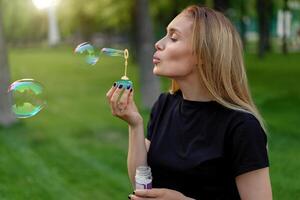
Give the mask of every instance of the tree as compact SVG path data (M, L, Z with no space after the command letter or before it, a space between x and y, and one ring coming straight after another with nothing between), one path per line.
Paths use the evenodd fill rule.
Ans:
M244 1L240 1L240 32L241 38L243 45L244 49L246 46L246 25L245 21L246 15L246 5L242 2Z
M246 49L247 41L246 35L247 31L247 20L249 23L250 18L256 16L256 14L253 10L255 4L255 0L248 0L246 5L245 0L231 0L230 3L230 7L236 14L235 18L237 27L239 31L244 49Z
M270 27L272 12L272 0L257 0L256 3L258 17L259 39L258 51L259 57L263 57L265 53L265 52L270 50Z
M5 41L3 28L2 17L2 9L3 11L2 5L2 1L0 0L0 125L4 126L8 126L14 123L16 120L11 111L11 102L12 104L11 96L7 93L7 89L9 85L10 75L8 63L8 58Z
M48 14L48 45L51 46L55 46L59 44L60 42L60 34L58 24L57 25L56 8L53 4L48 7L50 8L47 8Z
M133 12L134 32L136 48L137 61L140 68L140 76L142 99L142 103L145 108L151 108L160 92L160 88L159 79L153 75L153 68L152 59L154 51L154 37L152 23L149 12L148 0L135 0L135 4L133 6Z
M57 8L58 19L60 26L61 33L63 37L75 36L79 39L83 41L90 41L95 33L101 33L109 35L109 36L122 33L123 36L129 33L132 18L131 14L132 6L134 2L127 0L107 0L103 1L95 0L65 0L60 2Z

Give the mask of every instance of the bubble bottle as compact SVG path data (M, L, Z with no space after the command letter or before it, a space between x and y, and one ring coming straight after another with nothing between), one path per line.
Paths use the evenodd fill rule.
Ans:
M151 168L148 166L140 166L136 169L135 182L135 189L152 189L152 177Z

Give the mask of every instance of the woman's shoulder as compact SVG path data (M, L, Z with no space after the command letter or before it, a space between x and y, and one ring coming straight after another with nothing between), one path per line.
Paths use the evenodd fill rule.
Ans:
M243 126L253 125L260 126L260 122L259 121L254 114L250 113L251 112L241 111L234 111L234 113L235 113L233 118L236 123L236 125L245 125Z
M258 122L257 118L251 113L246 111L238 110L232 110L233 120L237 122L238 123L243 123L249 121L256 121Z
M167 102L168 101L173 101L179 98L180 96L180 94L178 90L177 92L176 92L172 94L169 92L164 92L159 95L155 103L156 104L163 104Z
M227 127L229 132L233 132L238 129L238 130L242 129L257 130L263 130L262 126L261 126L260 122L255 115L247 111L241 110L237 110L229 108L226 107L220 104L219 105L218 114L217 118L221 121L226 124L226 128Z
M160 94L154 103L151 110L151 113L156 114L162 113L167 110L169 110L167 109L173 106L171 105L175 105L178 99L178 95L176 94L172 94L168 92L164 92Z
M230 130L229 132L232 138L241 138L239 137L246 138L247 138L248 141L250 138L261 138L266 141L266 133L259 121L253 114L247 112L241 111L234 111L234 114L231 120L230 126Z
M225 106L218 102L215 102L216 106L218 110L218 115L224 119L224 120L227 119L226 121L231 122L233 122L237 124L240 123L251 120L258 121L256 117L250 112L246 111L247 110L229 108Z

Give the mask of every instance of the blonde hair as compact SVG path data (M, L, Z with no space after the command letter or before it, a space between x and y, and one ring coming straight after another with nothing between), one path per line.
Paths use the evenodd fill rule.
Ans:
M211 96L219 103L228 108L249 113L255 116L264 130L266 131L263 120L252 99L249 88L243 60L243 50L241 40L239 34L231 23L222 13L213 10L209 8L194 5L188 7L182 11L182 14L186 14L193 18L193 27L192 46L194 54L197 56L198 69L203 86L206 87ZM175 80L172 80L170 92L173 93L180 89Z

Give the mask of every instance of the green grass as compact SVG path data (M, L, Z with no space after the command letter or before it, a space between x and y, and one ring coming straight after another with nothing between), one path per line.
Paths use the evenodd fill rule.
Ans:
M60 48L55 50L49 49L31 49L13 50L10 55L10 61L13 80L24 78L33 78L44 85L47 107L34 117L21 120L17 126L0 130L0 199L124 199L131 192L131 188L126 169L127 135L127 128L125 123L112 117L105 96L106 92L112 85L114 81L120 78L123 72L123 60L105 57L95 66L88 66L83 63L83 59L74 55L72 49ZM129 77L136 83L136 67L130 63Z
M115 80L119 79L123 72L123 60L103 57L96 66L88 66L83 63L81 58L74 55L71 48L64 48L54 49L18 49L10 51L10 61L12 76L12 80L24 78L33 78L44 85L47 102L47 107L34 117L20 120L18 124L8 129L0 129L0 199L70 199L74 200L79 199L126 199L132 189L127 174L126 162L127 146L127 125L122 121L113 117L106 102L105 94ZM274 199L300 199L300 176L298 172L300 168L299 153L300 95L299 84L300 70L299 66L300 54L285 55L269 54L264 60L260 60L253 55L246 55L247 70L253 96L266 121L269 132L269 142L271 169L271 175ZM135 90L139 92L138 79L138 71L135 64L129 63L129 76L135 84ZM136 91L136 99L139 106L140 94ZM148 112L143 111L146 124Z
M250 83L254 98L265 119L269 133L269 140L270 162L271 166L270 171L273 189L274 199L300 199L300 174L298 173L300 168L300 162L299 158L300 154L300 132L299 128L300 122L300 78L300 53L296 54L291 54L286 56L278 54L268 55L265 59L261 60L252 55L246 56L246 62L248 66L248 74Z

